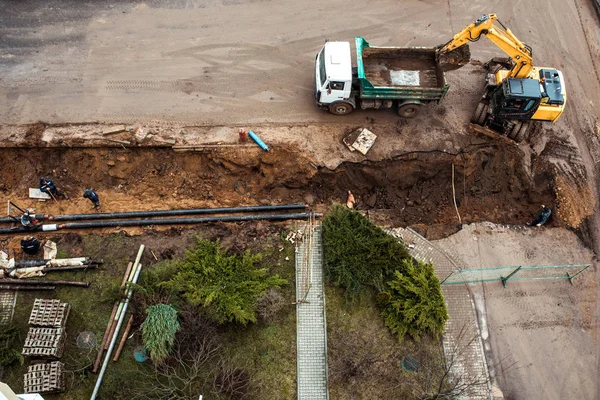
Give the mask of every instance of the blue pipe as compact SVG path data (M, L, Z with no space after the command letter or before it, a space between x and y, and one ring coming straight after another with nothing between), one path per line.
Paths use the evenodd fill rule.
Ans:
M251 130L248 133L249 135L262 149L266 151L270 151L269 147Z

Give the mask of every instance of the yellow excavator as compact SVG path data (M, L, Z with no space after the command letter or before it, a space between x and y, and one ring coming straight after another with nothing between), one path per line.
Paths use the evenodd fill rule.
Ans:
M485 128L489 128L519 142L526 138L531 121L556 121L564 111L566 100L565 84L561 71L553 68L533 66L531 47L522 42L507 28L500 22L495 14L485 14L457 34L447 43L437 48L437 59L440 64L460 64L456 56L467 43L478 41L483 34L511 58L493 62L493 68L488 69L486 90L472 118L472 122Z

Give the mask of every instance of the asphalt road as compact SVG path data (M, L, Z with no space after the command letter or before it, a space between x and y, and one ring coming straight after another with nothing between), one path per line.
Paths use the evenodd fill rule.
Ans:
M381 0L376 2L333 0L326 3L314 0L300 2L291 0L271 1L152 1L144 3L95 1L79 2L35 0L18 2L0 1L0 120L6 123L108 121L175 121L212 125L255 122L329 122L339 119L317 109L313 99L313 80L314 58L325 40L352 40L355 35L362 35L375 44L393 46L416 45L431 46L446 42L453 33L490 8L481 3L467 7L461 2ZM396 118L392 112L360 112L346 118L358 121L368 116L387 119Z

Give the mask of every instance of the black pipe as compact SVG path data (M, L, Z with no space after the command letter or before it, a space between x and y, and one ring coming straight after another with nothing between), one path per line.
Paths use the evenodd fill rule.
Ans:
M89 287L91 283L87 282L66 281L62 280L43 280L21 279L16 279L4 278L0 280L0 284L5 285L29 285L33 286L38 285L50 285L54 286L59 285L69 286L84 287Z
M266 211L303 210L307 208L307 204L286 204L282 205L243 206L237 207L211 208L185 209L171 210L137 211L109 213L83 214L77 214L50 216L43 214L36 214L34 219L42 220L46 219L54 221L94 220L107 219L132 218L142 218L166 216L178 216L208 214L219 214L242 213ZM15 221L9 217L0 218L0 223L14 223Z
M310 214L306 213L291 213L287 214L256 214L233 216L218 216L198 218L181 218L159 219L132 220L110 221L82 222L73 222L64 224L40 225L35 227L35 230L52 231L67 229L82 229L95 228L118 227L161 225L199 224L213 222L236 222L262 220L278 221L294 219L308 219ZM16 227L14 228L0 228L0 234L10 233L28 232L32 230L24 227Z

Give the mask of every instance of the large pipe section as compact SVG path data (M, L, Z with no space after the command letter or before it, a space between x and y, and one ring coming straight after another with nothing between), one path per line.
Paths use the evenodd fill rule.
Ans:
M307 204L286 204L282 205L243 206L237 207L209 208L186 209L143 211L119 212L111 213L77 214L51 216L44 214L36 214L34 219L40 220L65 221L88 220L114 219L137 218L145 218L169 216L201 215L206 214L220 214L245 213L275 211L303 210L307 208ZM0 218L0 223L13 223L18 222L9 217Z
M117 334L115 333L112 338L105 358L92 394L89 400L93 400L97 397L110 357L115 345L117 337ZM123 307L122 312L119 317L115 331L118 333L120 329L130 301L133 292L133 288L129 287L127 291L127 295ZM142 267L140 263L138 268L131 273L135 274L130 282L136 284L140 274ZM140 254L143 250L143 244L140 252Z
M157 219L128 220L108 221L82 222L74 222L63 224L49 224L39 225L34 228L19 227L11 228L0 228L0 234L17 233L39 231L54 231L66 229L83 229L98 228L121 227L134 227L156 225L170 225L199 224L215 222L237 222L263 220L276 221L290 220L294 219L303 220L308 219L310 214L306 213L290 213L286 214L259 214L228 216L220 216L196 218L179 218Z

